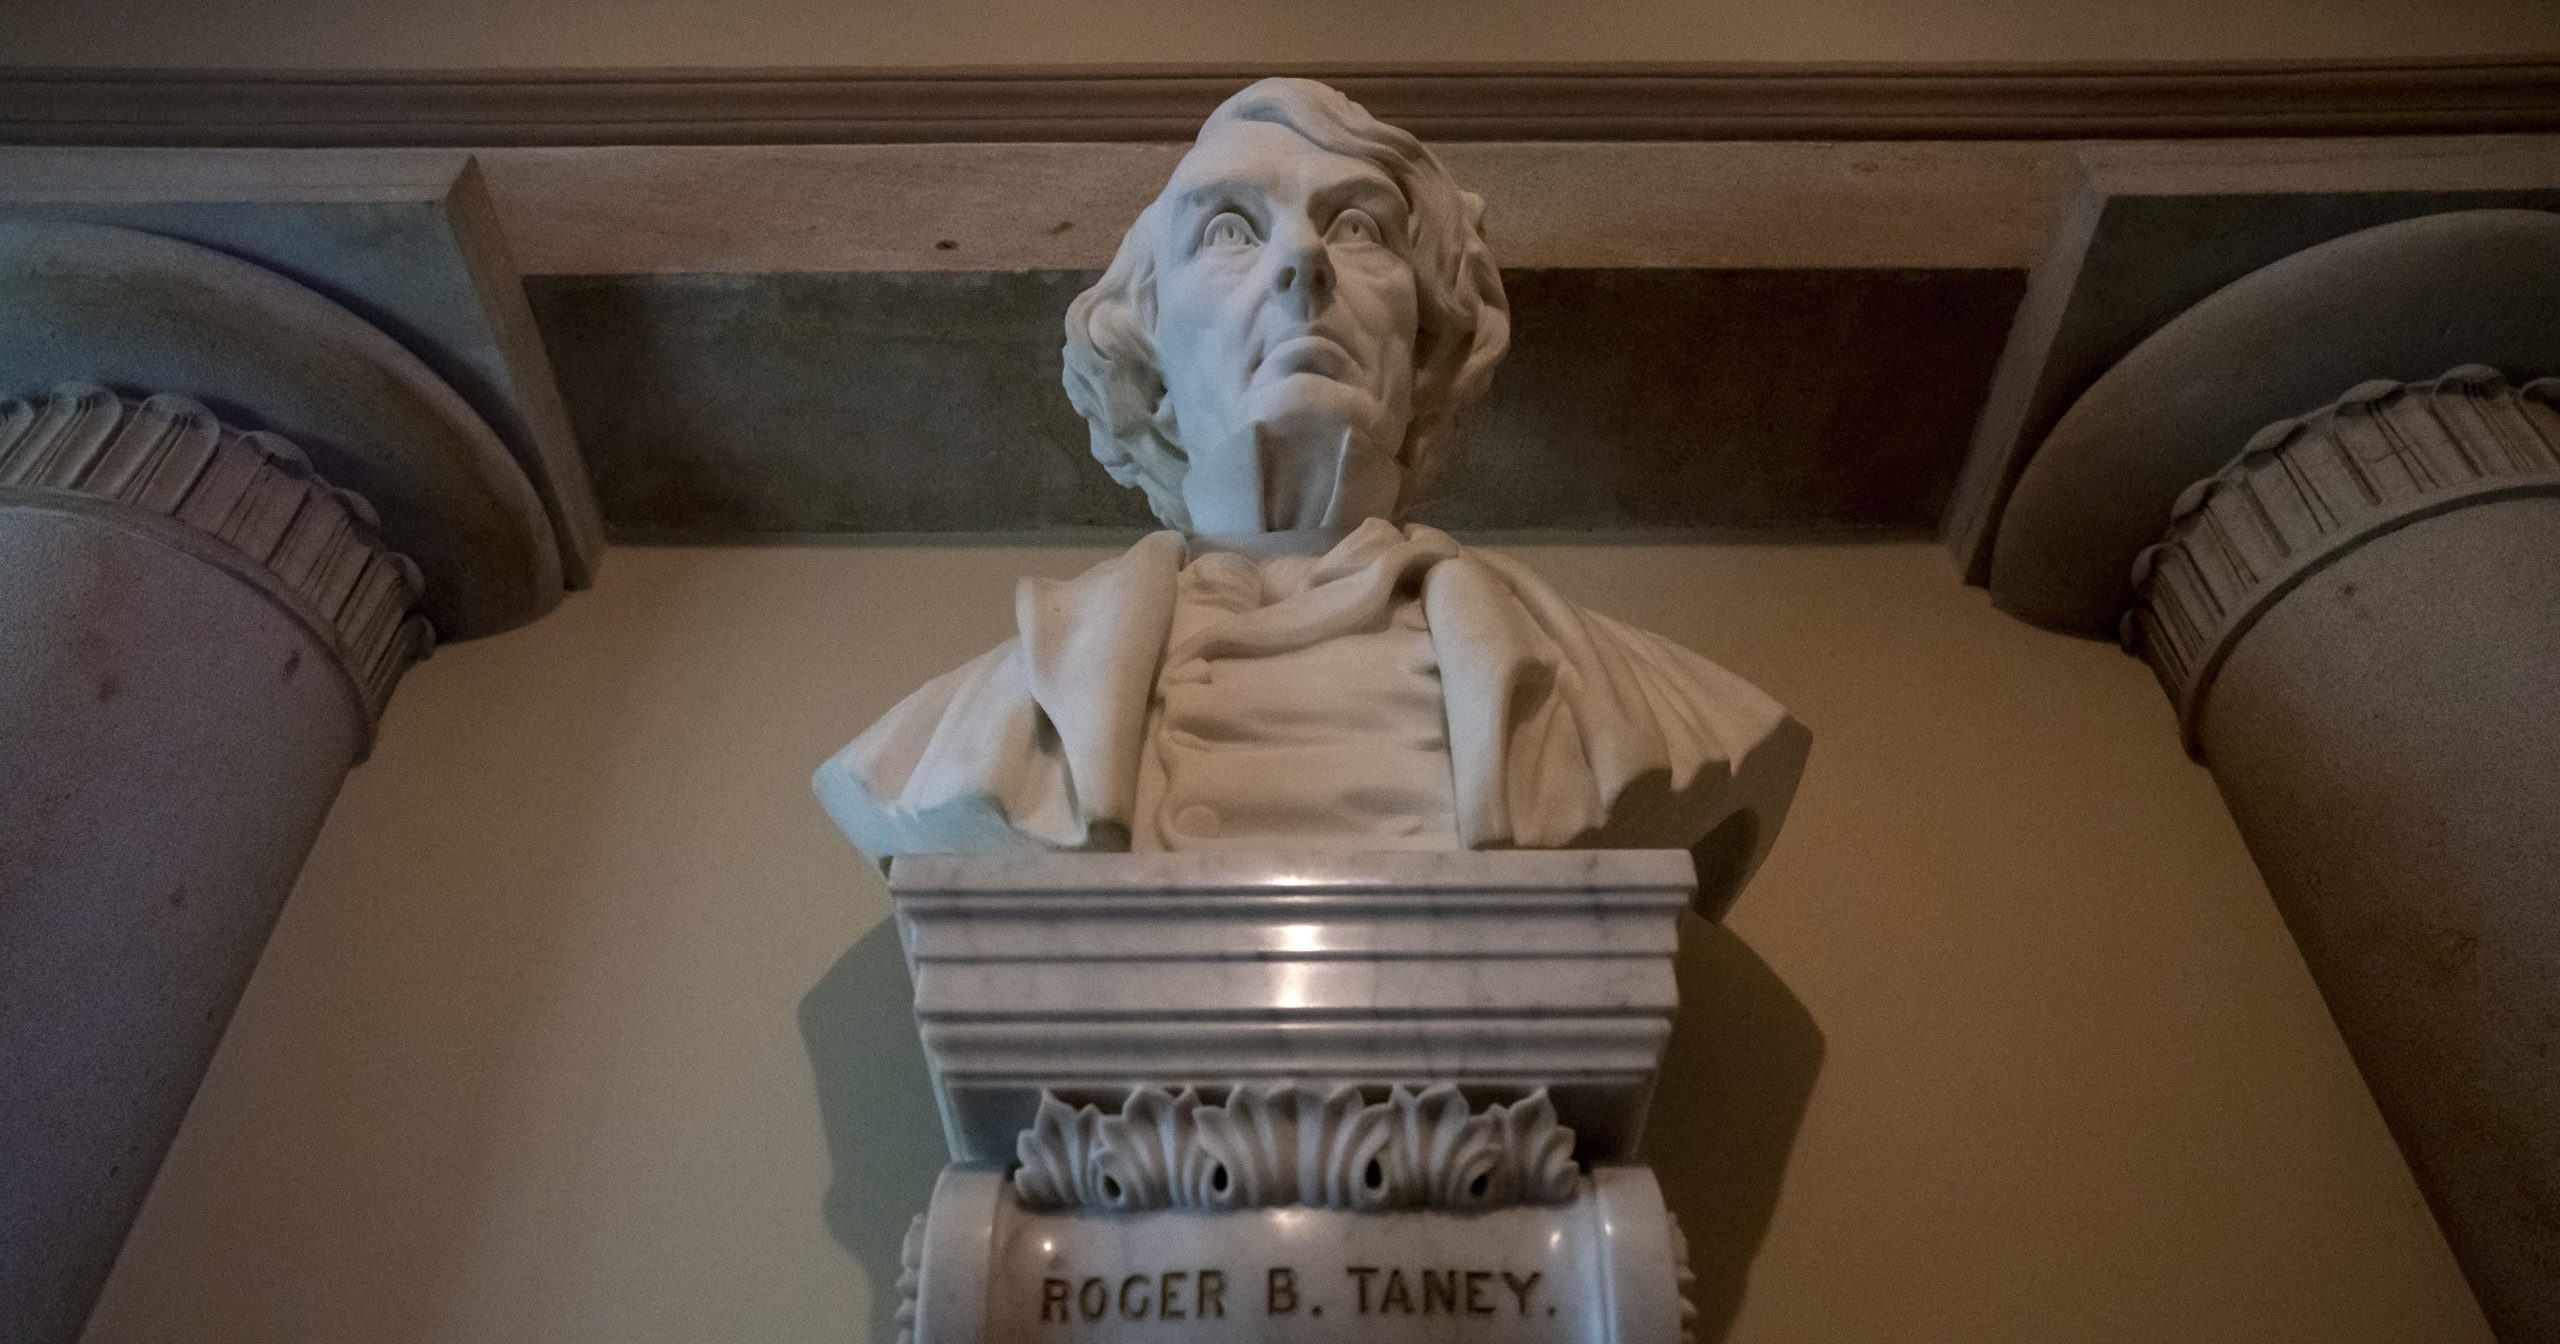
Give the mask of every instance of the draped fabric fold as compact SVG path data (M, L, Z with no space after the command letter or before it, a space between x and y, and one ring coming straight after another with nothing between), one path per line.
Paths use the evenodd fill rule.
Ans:
M1289 618L1354 628L1419 571L1422 607L1441 680L1458 837L1467 848L1690 847L1736 812L1751 811L1762 851L1790 801L1810 738L1772 698L1690 650L1570 603L1513 559L1460 545L1432 528L1371 521L1316 564L1312 607ZM1155 677L1164 663L1185 539L1164 531L1070 581L1026 580L1017 591L1018 637L916 691L818 770L816 789L836 822L867 854L1129 847ZM1219 638L1251 644L1257 626L1251 615L1226 625Z

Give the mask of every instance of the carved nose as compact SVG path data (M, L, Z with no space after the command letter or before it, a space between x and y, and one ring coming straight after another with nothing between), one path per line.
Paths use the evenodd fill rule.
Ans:
M1308 298L1327 296L1334 287L1335 278L1328 254L1320 247L1306 249L1278 268L1275 277L1275 287L1282 293L1296 292Z

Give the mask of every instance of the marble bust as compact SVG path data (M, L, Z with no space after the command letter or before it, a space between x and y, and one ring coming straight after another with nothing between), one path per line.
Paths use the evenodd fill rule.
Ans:
M1484 391L1509 339L1507 303L1481 228L1483 208L1421 143L1320 83L1270 78L1225 102L1066 320L1065 385L1113 479L1142 490L1166 528L1075 579L1022 581L1013 639L917 690L818 769L815 788L836 823L869 855L1013 851L1691 848L1713 832L1775 834L1808 740L1777 702L1696 653L1565 600L1516 561L1401 519L1450 468L1460 417Z

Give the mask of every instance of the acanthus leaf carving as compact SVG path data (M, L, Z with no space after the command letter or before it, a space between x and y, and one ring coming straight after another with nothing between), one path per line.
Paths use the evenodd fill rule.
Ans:
M895 1314L896 1344L915 1344L921 1284L921 1274L928 1215L920 1213L913 1217L902 1242L899 1273L895 1286L900 1299Z
M1013 1179L1023 1201L1035 1207L1087 1206L1100 1202L1086 1184L1093 1167L1091 1157L1101 1116L1094 1108L1073 1109L1044 1090L1034 1123L1017 1141L1018 1168Z
M1351 1210L1424 1207L1457 1209L1565 1202L1579 1182L1572 1130L1560 1124L1544 1089L1518 1101L1474 1111L1458 1088L1444 1083L1413 1092L1400 1085L1372 1104L1351 1086L1326 1090L1283 1084L1235 1086L1221 1106L1204 1104L1194 1089L1134 1088L1116 1116L1091 1105L1075 1109L1044 1091L1035 1121L1016 1140L1015 1193L1035 1208L1079 1207L1128 1211L1171 1209L1217 1210L1295 1205Z

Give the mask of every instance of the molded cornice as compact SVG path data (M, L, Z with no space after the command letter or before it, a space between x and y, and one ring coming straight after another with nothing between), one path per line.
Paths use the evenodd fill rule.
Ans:
M317 146L873 143L979 141L1183 141L1224 95L1273 68L1077 67L1047 69L490 71L462 73L0 69L0 143L66 145ZM1436 140L2020 139L2491 133L2560 129L2560 57L2433 61L1914 66L1583 65L1289 70L1335 83L1385 119Z

